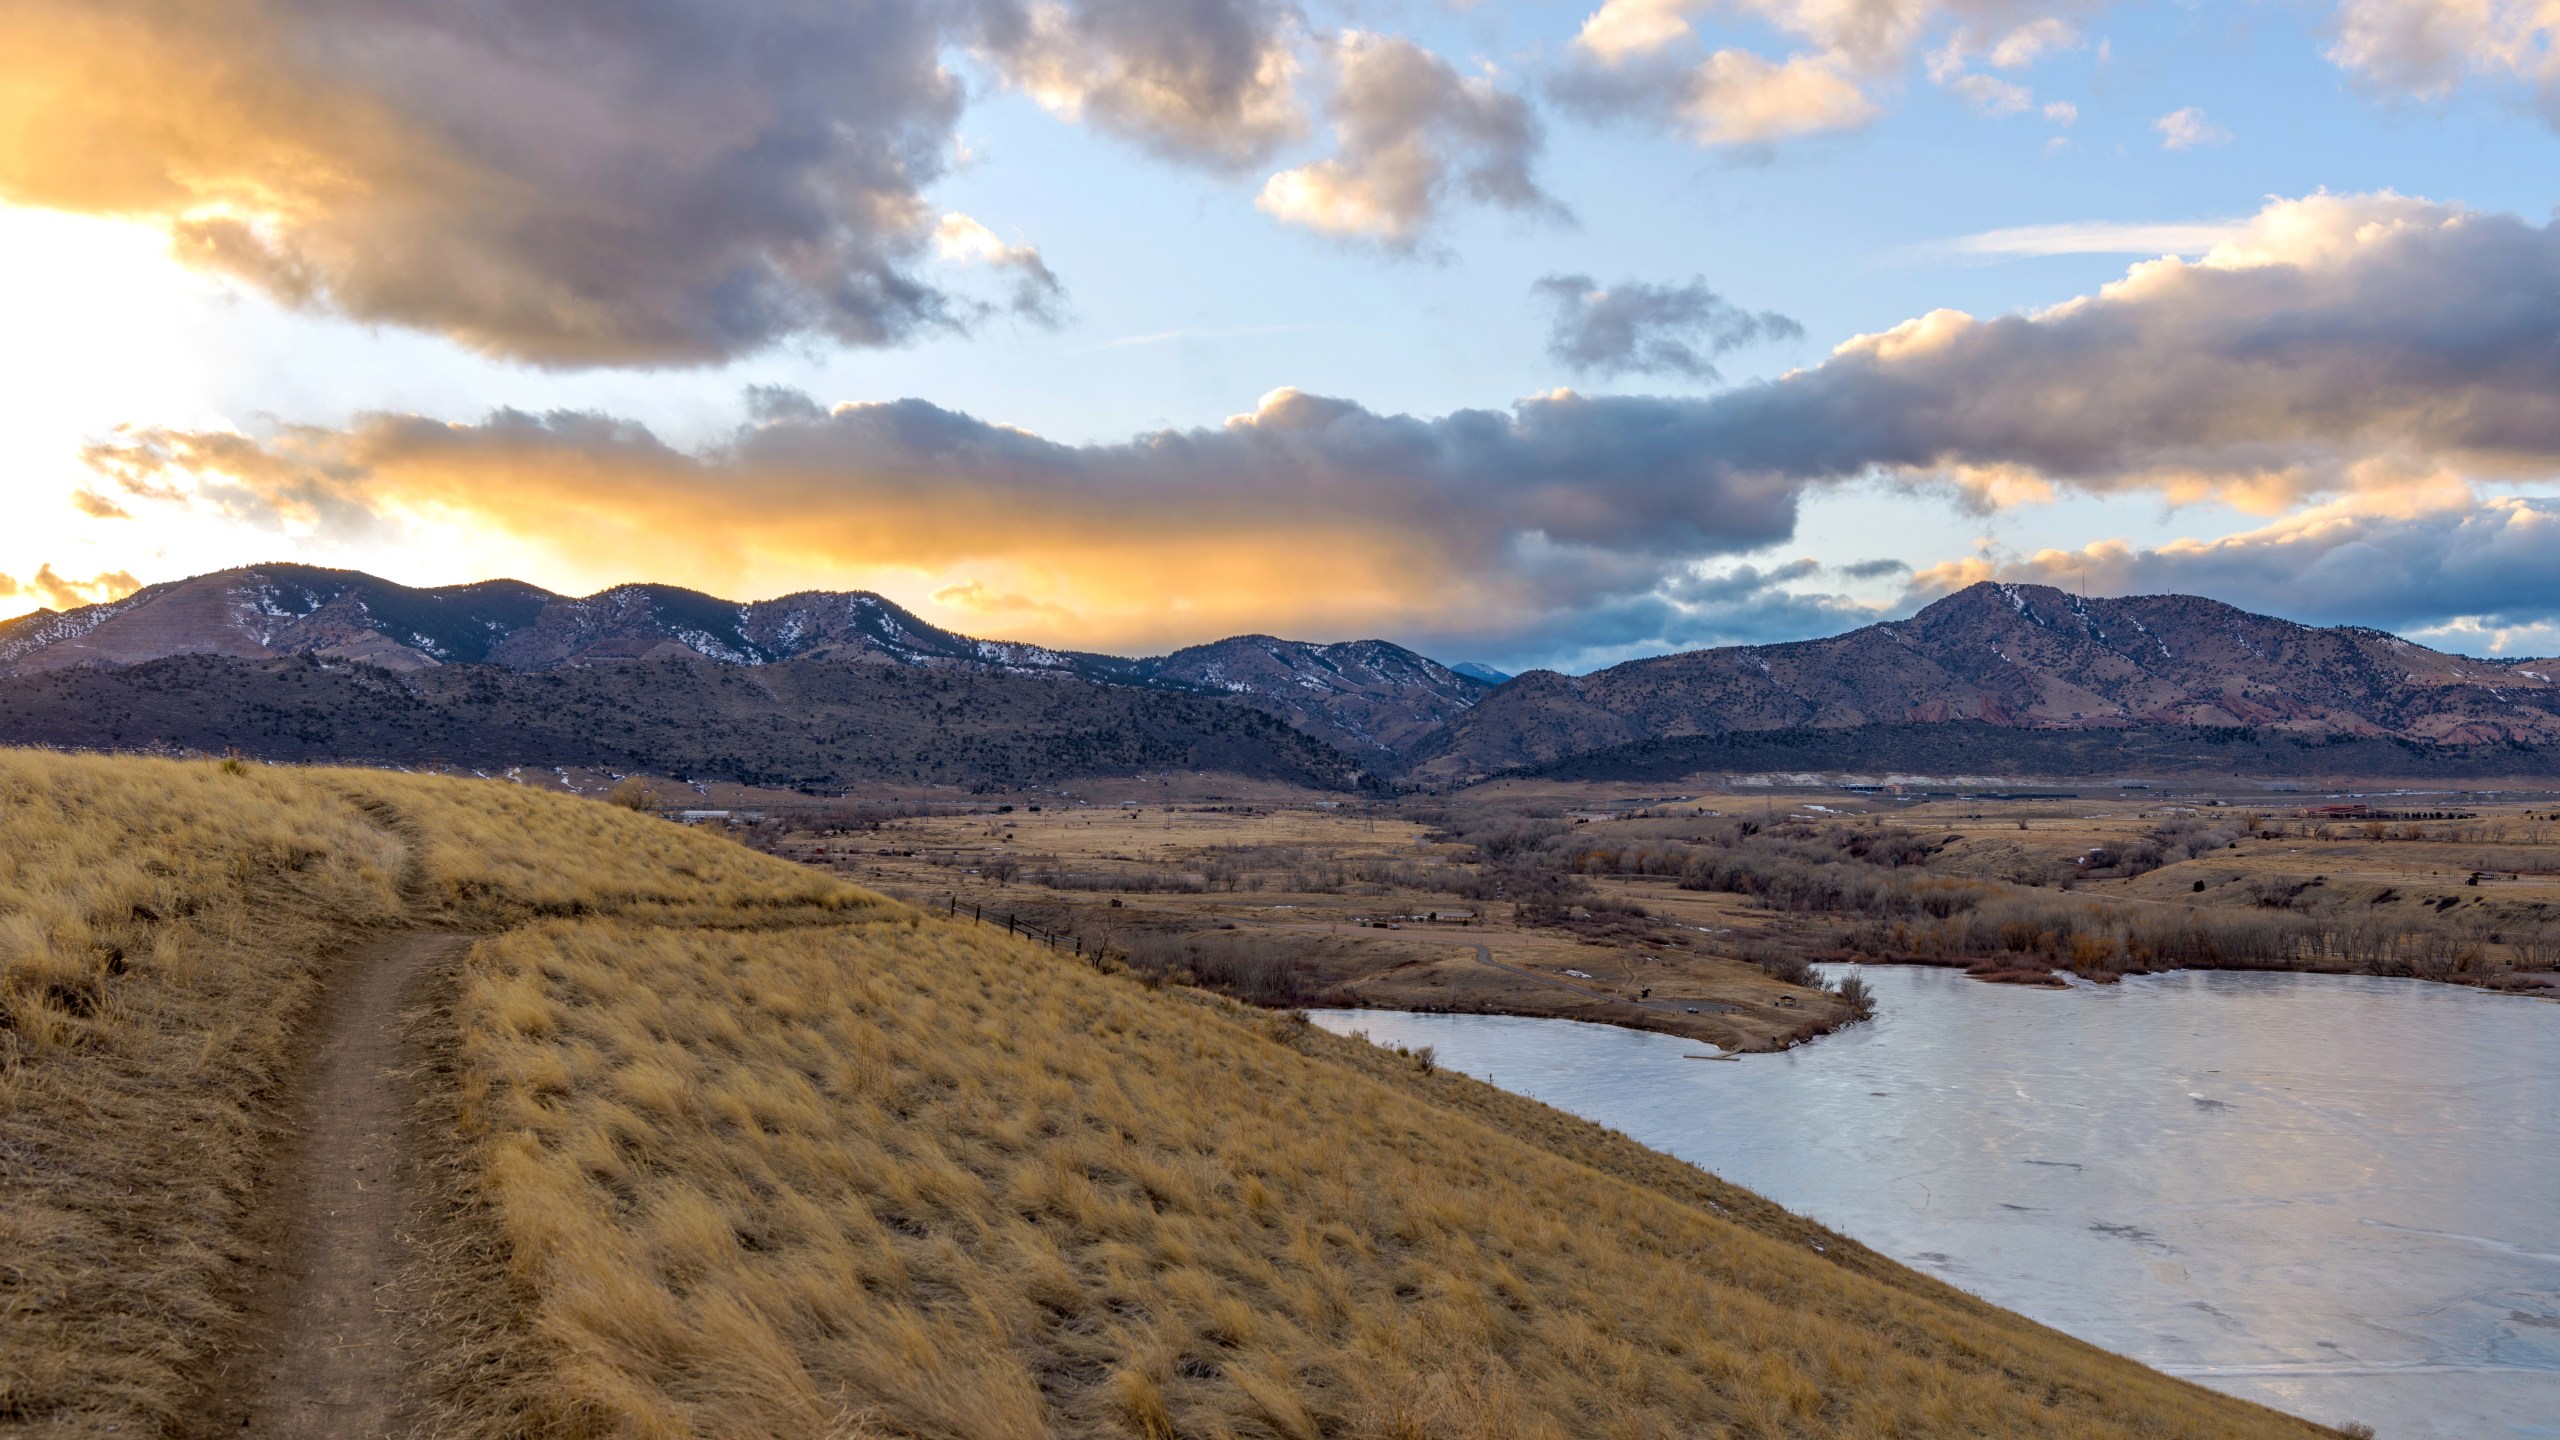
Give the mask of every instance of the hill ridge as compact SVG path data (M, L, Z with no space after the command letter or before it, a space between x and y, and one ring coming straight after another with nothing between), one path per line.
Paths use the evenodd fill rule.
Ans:
M1937 600L1914 615L1812 640L1708 649L1634 660L1578 677L1537 670L1516 677L1409 752L1412 776L1449 784L1623 747L1737 732L1827 730L1965 721L2023 730L2254 727L2287 734L2389 737L2451 745L2560 744L2560 684L2530 665L2454 656L2370 627L2311 627L2196 596L2081 597L2050 587L1983 582Z
M963 668L1225 696L1270 713L1340 749L1381 762L1479 699L1491 686L1389 642L1371 639L1319 644L1263 635L1238 636L1137 659L963 635L932 624L876 592L807 590L744 603L673 585L635 581L572 597L508 578L441 587L408 587L359 571L280 563L241 567L148 587L124 599L65 612L41 611L0 624L0 677L24 676L84 665L131 665L193 653L259 660L306 653L408 673L453 664L487 663L521 671L693 657L753 667L798 660L840 660L924 668Z

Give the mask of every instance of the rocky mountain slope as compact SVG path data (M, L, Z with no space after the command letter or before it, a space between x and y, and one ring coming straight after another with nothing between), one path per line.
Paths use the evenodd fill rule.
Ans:
M690 656L525 672L491 664L422 667L404 673L308 655L250 660L196 653L118 667L64 667L0 683L0 745L239 752L260 759L457 766L494 772L507 766L570 767L785 787L831 788L872 781L1004 788L1171 770L1221 772L1339 792L1375 783L1356 759L1295 730L1276 716L1217 697L984 671L803 658L749 668Z
M1415 778L1447 783L1621 746L1727 733L1971 721L2011 729L2097 730L2136 727L2248 727L2306 736L2384 737L2451 744L2549 744L2560 740L2560 668L2483 661L2438 652L2377 630L2309 627L2187 595L2088 600L2053 588L1985 583L1942 599L1911 617L1809 642L1706 650L1634 661L1578 678L1537 671L1517 677L1409 752Z
M1138 660L972 638L942 629L869 592L808 592L744 604L665 585L628 584L585 597L565 597L514 580L418 590L357 572L276 563L152 586L122 600L62 613L44 611L0 624L0 677L199 654L251 659L306 654L407 672L454 664L489 664L531 673L639 660L703 658L747 666L818 660L1038 675L1224 696L1279 716L1309 734L1380 765L1463 710L1491 687L1381 640L1321 645L1250 635Z
M1358 754L1401 754L1478 702L1493 687L1399 646L1372 640L1322 645L1257 635L1222 640L1135 663L1134 676L1223 693L1290 719L1301 728Z

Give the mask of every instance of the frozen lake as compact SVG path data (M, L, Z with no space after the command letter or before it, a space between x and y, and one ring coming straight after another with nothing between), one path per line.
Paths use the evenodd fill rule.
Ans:
M1318 1023L1388 1043L1435 1046L1441 1063L1610 1126L1717 1173L1982 1297L2175 1374L2324 1422L2365 1421L2386 1440L2560 1435L2560 1006L2414 982L2332 976L2190 972L2056 992L1982 984L1945 969L1862 967L1878 998L1878 1018L1785 1054L1699 1064L1695 1042L1571 1021L1373 1011L1316 1012Z

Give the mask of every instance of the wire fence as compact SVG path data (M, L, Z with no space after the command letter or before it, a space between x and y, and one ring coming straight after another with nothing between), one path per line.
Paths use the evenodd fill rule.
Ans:
M1108 957L1108 946L1097 942L1088 950L1087 941L1079 934L1051 929L1038 925L1010 911L990 917L982 903L973 902L970 907L972 923L980 925L1002 924L1009 935L1028 938L1053 950L1072 954L1078 958L1089 959L1098 966ZM956 893L946 897L946 915L956 921L959 908Z

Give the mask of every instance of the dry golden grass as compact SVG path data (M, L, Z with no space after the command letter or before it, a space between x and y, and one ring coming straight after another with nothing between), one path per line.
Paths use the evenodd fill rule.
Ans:
M543 923L479 945L461 1005L463 1122L507 1246L526 1362L510 1383L455 1396L447 1434L677 1437L1341 1436L1399 1439L1665 1435L2278 1436L2317 1429L2162 1376L1964 1298L1659 1157L1496 1091L1177 990L1152 992L1027 946L907 914L822 930L726 935L610 922Z
M1961 1296L1694 1170L1517 1097L1176 987L1155 991L623 809L486 782L0 753L0 1432L140 1435L179 1426L208 1351L235 1321L243 1237L316 999L342 949L390 924L518 925L475 946L432 1028L452 1063L420 1091L452 1123L432 1167L462 1195L461 1241L435 1246L437 1435L563 1437L1323 1436L1417 1440L1584 1435L2310 1436L2314 1428L2158 1375Z
M632 810L505 783L353 770L300 771L314 783L370 810L410 838L418 899L429 911L476 923L590 914L642 915L711 924L755 924L803 911L823 919L829 912L878 906L881 897L816 872Z
M321 956L342 934L396 917L403 846L350 804L286 771L0 753L0 1428L14 1423L74 1429L172 1416L184 1393L183 1373L224 1322L225 1244L243 1208L273 1117L259 1100L274 1089Z
M881 903L866 893L645 816L505 785L384 774L0 751L0 1431L136 1434L179 1416L204 1357L233 1318L243 1261L239 1232L276 1134L301 1028L333 957L365 934L423 913L476 926L538 913L607 912L827 918Z

